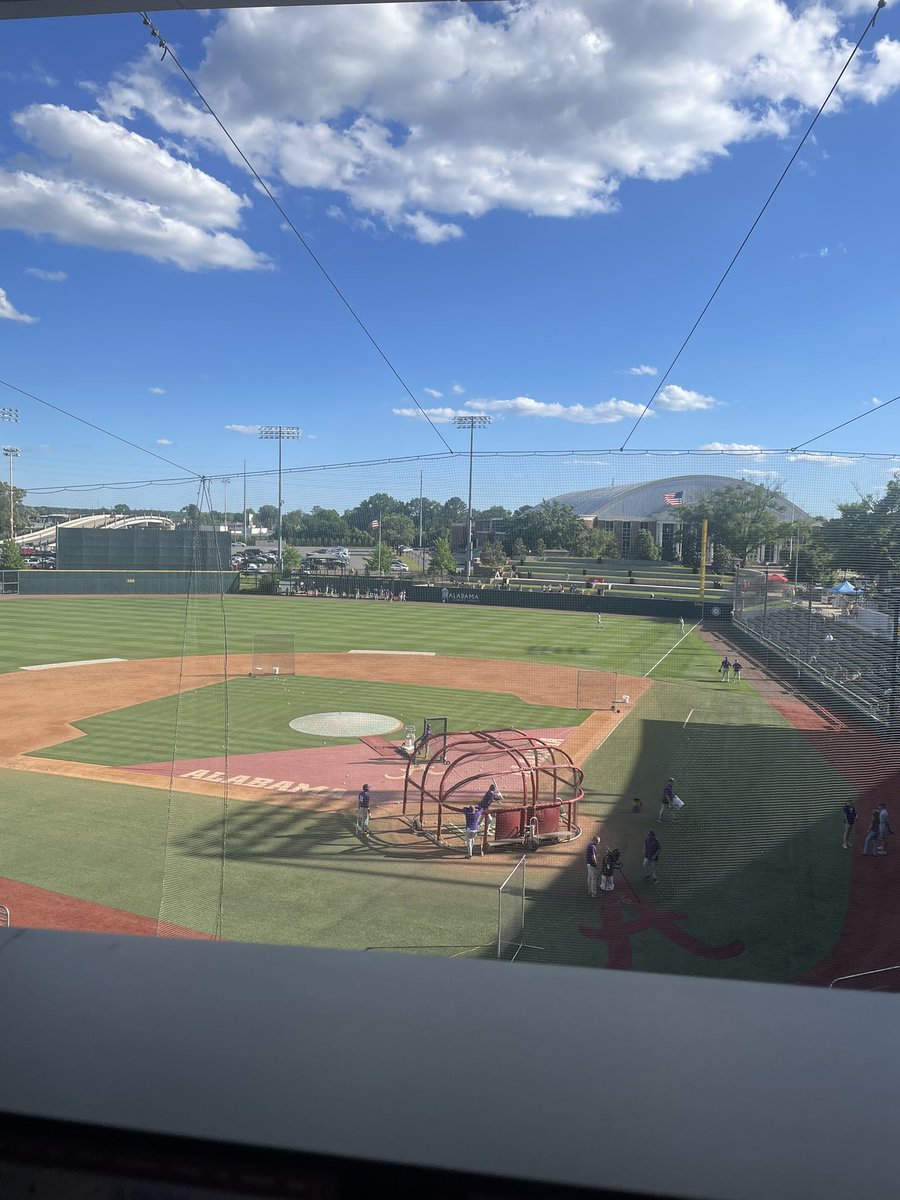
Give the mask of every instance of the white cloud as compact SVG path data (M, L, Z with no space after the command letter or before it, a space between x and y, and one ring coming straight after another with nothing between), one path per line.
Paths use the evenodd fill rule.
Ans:
M729 442L709 442L699 448L704 451L710 451L726 453L759 453L763 448L757 444Z
M660 390L654 402L654 407L673 412L698 411L707 410L716 406L719 402L715 398L693 391L688 390L674 384L670 384Z
M426 244L436 245L448 240L457 239L463 237L463 229L456 223L441 223L429 217L424 213L419 211L408 215L403 218L404 224L412 230L417 240Z
M770 470L744 468L738 473L749 478L764 479L774 479L778 477L777 472Z
M458 236L462 225L444 218L475 218L498 208L561 218L615 210L619 185L623 179L669 180L702 170L748 140L788 136L826 95L859 25L842 0L791 6L781 0L644 0L638 5L590 0L519 0L492 9L489 20L466 5L380 5L229 10L211 27L194 74L225 122L265 174L279 184L340 194L350 207L430 243ZM143 57L115 79L99 98L106 116L122 120L142 110L181 145L211 148L236 162L208 114L186 98L175 69L158 63L156 47L149 47ZM878 35L847 72L826 113L826 121L853 102L878 103L900 86L900 42Z
M452 422L457 416L471 416L471 413L463 409L455 409L448 407L426 409L412 408L396 408L392 409L393 414L406 418L422 420L430 419L434 424L446 424Z
M156 440L156 444L162 446L169 446L173 445L172 440L165 438L161 438Z
M658 373L657 368L650 365L642 364L640 365L631 367L626 370L628 374L636 376L656 376Z
M881 399L873 396L870 401L871 407L879 407L882 403Z
M229 231L240 226L242 210L249 202L224 184L121 125L62 105L34 105L15 114L12 121L18 135L41 151L40 161L14 170L0 168L0 227L53 237L68 243L136 253L189 270L217 268L248 270L269 266L268 260Z
M154 386L148 388L148 392L154 395L161 396L166 394L166 389L159 387Z
M613 398L591 406L580 404L567 406L557 402L542 402L524 396L506 400L471 400L466 402L466 408L489 414L508 415L522 417L552 418L580 424L596 424L617 423L626 417L638 417L646 406Z
M305 440L317 440L318 435L313 433L308 433L304 435Z
M854 466L858 460L853 457L835 454L812 452L805 452L788 455L788 462L813 462L834 467Z
M458 383L454 383L451 388L451 392L454 394L459 395L465 394L467 389Z
M37 322L38 318L19 312L8 299L6 291L0 287L0 319L5 319L30 324Z
M25 274L45 281L58 282L64 282L67 278L67 274L62 271L50 271L34 267L26 267Z
M261 427L260 425L242 424L229 424L224 427L227 431L231 431L248 436L257 436Z
M615 398L590 406L579 404L568 406L560 403L542 402L526 396L503 400L469 399L461 410L448 407L429 408L424 411L434 423L449 423L459 416L470 416L475 413L498 416L547 418L588 425L616 423L627 417L636 417L643 412L644 406ZM394 408L393 414L413 419L425 419L423 412L414 408ZM653 416L652 410L647 416Z
M431 388L427 387L423 389L427 395L434 399L439 399L443 398L443 394L441 391Z

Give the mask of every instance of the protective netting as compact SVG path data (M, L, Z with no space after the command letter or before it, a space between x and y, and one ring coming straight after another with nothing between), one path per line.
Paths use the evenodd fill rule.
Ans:
M296 470L286 449L279 563L277 479L272 471L196 489L144 486L128 496L176 523L197 551L180 570L39 571L3 574L8 636L2 644L8 858L26 833L51 863L68 863L87 884L78 894L149 921L163 933L358 947L460 947L455 953L496 954L497 890L521 847L469 861L417 836L401 820L404 729L422 730L423 716L445 714L450 732L517 727L571 751L584 769L578 840L548 840L529 856L528 924L517 958L815 983L890 966L899 953L892 921L875 918L893 896L889 832L861 855L874 809L892 804L898 780L896 515L884 504L897 463L887 458L748 453L474 455L471 555L467 543L467 455ZM380 713L388 733L319 737L290 726L311 713ZM592 901L585 886L585 853L593 833L623 861L615 892ZM662 845L658 884L644 879L644 848L651 827ZM364 782L373 802L365 841L357 833L357 796ZM72 891L69 867L42 870L40 886ZM843 849L845 804L859 811L849 852ZM666 778L685 805L659 816ZM229 561L209 561L229 524Z

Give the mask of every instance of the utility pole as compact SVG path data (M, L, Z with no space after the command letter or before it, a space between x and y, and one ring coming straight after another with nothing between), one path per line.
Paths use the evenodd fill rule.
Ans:
M246 460L243 460L243 540L246 545L248 536L247 499L246 489L247 483Z
M275 426L260 426L258 435L260 439L278 441L278 495L277 518L277 568L279 576L283 571L282 504L282 444L284 440L299 440L302 435L302 431L299 427L293 426L273 425Z
M473 555L474 545L473 541L472 498L474 446L474 434L475 428L483 428L491 423L491 417L479 413L479 415L460 415L453 419L457 428L469 430L470 434L468 484L466 574L466 578L470 579L473 572Z

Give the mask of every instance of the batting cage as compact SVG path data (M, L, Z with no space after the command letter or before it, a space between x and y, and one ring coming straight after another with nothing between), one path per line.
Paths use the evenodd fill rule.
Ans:
M440 844L463 850L466 809L481 811L477 833L481 852L505 846L522 846L534 850L544 841L568 841L581 835L577 822L577 804L583 797L583 773L564 750L533 734L514 729L449 733L443 759L436 749L422 767L407 763L401 812L414 829Z

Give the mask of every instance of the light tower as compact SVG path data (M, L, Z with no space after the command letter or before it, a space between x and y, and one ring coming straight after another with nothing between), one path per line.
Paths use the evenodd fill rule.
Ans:
M283 569L282 526L282 446L283 440L299 440L302 435L302 430L295 426L273 425L260 426L258 434L259 438L266 440L278 440L278 495L277 518L277 563L279 576Z
M472 504L473 465L474 449L474 432L476 428L483 428L491 423L491 417L483 414L474 415L466 415L455 416L454 422L457 428L470 430L468 490L467 549L466 560L466 578L471 578L473 567L473 537Z
M14 500L13 477L13 460L20 455L19 449L13 446L3 446L3 454L9 459L9 537L11 541L14 540Z

